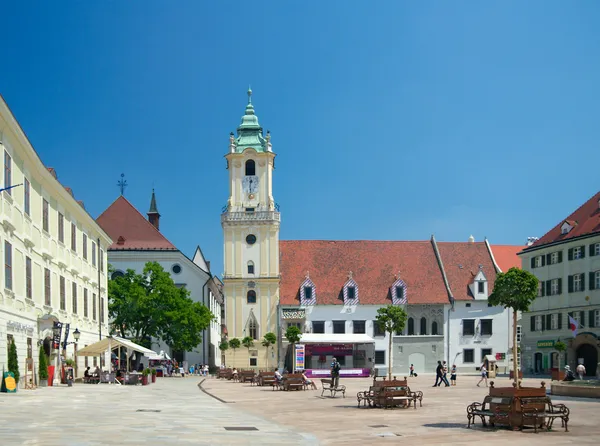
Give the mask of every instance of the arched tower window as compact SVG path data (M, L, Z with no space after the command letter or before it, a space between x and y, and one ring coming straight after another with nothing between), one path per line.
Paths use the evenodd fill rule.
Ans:
M248 326L248 336L255 340L259 339L258 338L258 324L254 316L255 315L251 315L249 319Z
M427 333L427 321L425 317L422 317L420 321L420 334L422 335L426 335Z
M247 264L247 268L248 274L255 274L254 263L253 261L249 261Z
M409 317L408 320L408 325L407 323L408 330L407 334L410 335L414 335L414 319L411 317Z
M256 302L256 292L253 290L249 290L247 293L247 303L250 304L255 304Z
M434 335L438 335L438 325L436 321L435 320L432 324L431 334Z
M256 171L255 166L255 161L253 160L247 160L245 164L245 175L248 176L254 176Z

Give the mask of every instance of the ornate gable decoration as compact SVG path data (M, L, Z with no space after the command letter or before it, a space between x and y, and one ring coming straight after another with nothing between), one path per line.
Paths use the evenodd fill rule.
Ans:
M345 305L359 305L359 290L358 285L352 277L352 272L350 271L348 275L348 281L344 284L343 289L343 297Z
M404 305L408 303L407 298L407 285L403 280L399 278L399 274L398 274L395 281L390 288L390 291L392 299L392 304L397 305Z
M316 305L316 287L310 278L307 271L305 279L302 283L299 290L300 300L301 305Z

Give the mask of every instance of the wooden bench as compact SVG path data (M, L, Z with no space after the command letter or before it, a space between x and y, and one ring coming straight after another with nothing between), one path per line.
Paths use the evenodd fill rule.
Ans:
M510 416L513 404L513 397L497 397L488 395L484 399L483 403L475 402L467 406L468 427L469 429L474 422L476 416L480 417L483 426L487 428L486 416L488 419L491 426L494 426L495 422L505 420L510 427L511 423Z
M552 404L550 397L521 397L519 400L521 408L522 426L533 424L536 434L538 431L538 427L546 426L546 430L550 430L556 418L560 418L562 426L568 433L568 423L570 410L563 404Z
M302 374L288 374L283 377L282 386L283 390L288 391L291 389L301 390L299 389L305 390L304 378Z
M325 391L329 391L330 393L330 397L334 398L337 394L338 392L342 394L344 399L345 397L346 386L342 385L338 385L337 387L332 387L332 379L321 379L322 389L321 397Z
M416 410L416 401L410 391L409 387L399 387L395 388L387 388L383 391L382 400L384 409L389 409L395 407L401 406L406 407L410 407L411 402L415 402L414 407Z
M217 377L219 379L225 379L230 380L232 376L232 369L219 369Z
M255 375L255 371L253 370L242 370L244 371L239 371L238 376L239 374L239 381L243 383L246 382L252 382L254 379Z
M407 383L407 378L400 380L394 377L392 380L378 380L376 376L373 380L373 384L368 390L357 393L358 408L363 402L363 407L369 406L370 407L381 407L388 408L401 405L409 407L412 401L416 410L416 401L418 400L422 408L423 393L420 391L411 391Z
M276 381L275 376L275 372L260 372L259 376L258 377L258 385L263 386L273 385Z

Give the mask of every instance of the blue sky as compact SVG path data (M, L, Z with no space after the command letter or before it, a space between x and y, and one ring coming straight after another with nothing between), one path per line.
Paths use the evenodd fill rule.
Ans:
M56 168L61 182L70 187L95 218L119 195L116 183L124 172L129 185L124 195L142 212L147 211L153 186L156 190L163 234L189 256L199 244L213 264L213 273L222 274L222 235L219 215L229 193L224 159L229 133L237 127L244 110L249 83L260 124L271 131L276 160L274 195L282 210L281 239L427 239L433 232L439 240L466 241L470 234L501 244L523 244L527 236L541 236L598 190L600 80L600 3L592 1L418 2L399 1L251 2L78 1L59 3L22 1L3 4L0 90L46 165Z

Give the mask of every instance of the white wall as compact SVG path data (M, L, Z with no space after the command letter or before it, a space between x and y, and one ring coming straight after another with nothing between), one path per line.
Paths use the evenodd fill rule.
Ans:
M508 353L510 332L509 317L509 312L501 307L488 307L488 301L474 300L468 302L456 300L454 310L449 312L449 322L450 326L449 349L446 342L446 353L445 357L449 358L450 366L455 363L460 371L476 373L475 368L482 364L481 349L492 349L491 354L502 353ZM475 319L476 336L463 336L463 319ZM480 319L492 319L492 336L484 336L479 333ZM474 358L472 363L464 363L464 349L474 349ZM447 330L449 304L445 311L445 330ZM499 361L497 364L502 372L505 363L508 367L508 361L503 362Z

